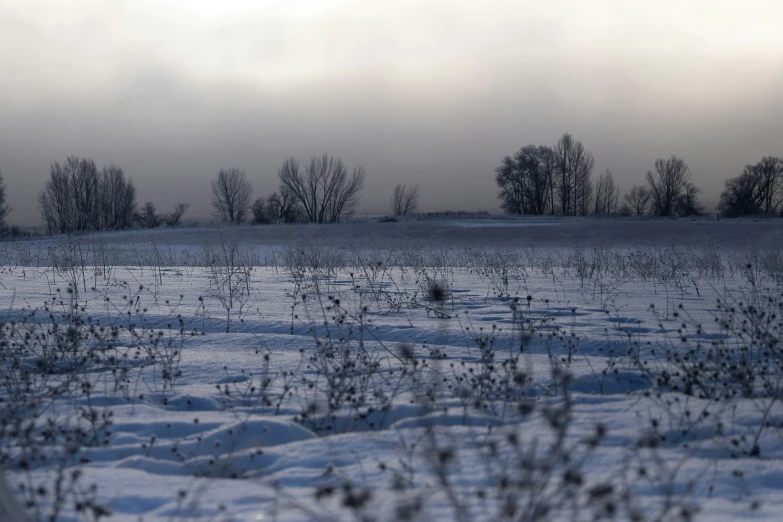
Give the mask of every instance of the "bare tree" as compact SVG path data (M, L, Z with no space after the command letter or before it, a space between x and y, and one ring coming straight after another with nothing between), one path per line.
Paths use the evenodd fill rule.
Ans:
M783 159L777 157L765 156L755 165L750 167L754 174L758 179L761 204L761 207L765 215L772 215L777 212L783 200Z
M234 226L244 222L249 208L252 189L252 185L246 178L244 171L234 168L228 170L220 169L216 179L211 182L212 196L212 204L215 211L215 217L221 221Z
M144 205L136 217L136 220L141 228L155 228L160 226L162 220L158 214L154 204L148 200Z
M253 222L256 224L270 224L293 223L298 222L301 215L301 211L297 199L290 190L284 188L279 192L273 192L265 198L260 197L255 200L250 208L253 215Z
M624 196L624 201L629 208L631 213L640 216L645 215L648 211L648 206L651 196L649 189L644 186L633 186L629 193Z
M525 174L518 163L510 156L505 156L502 161L501 165L495 169L496 173L496 183L500 189L498 196L501 200L501 207L507 214L524 214L528 207Z
M50 166L50 176L38 198L42 215L50 233L67 233L100 230L110 230L126 228L132 225L135 208L135 189L132 180L126 178L121 168L114 166L106 167L99 173L93 160L71 156L62 164L56 162Z
M685 185L680 195L676 198L674 208L674 214L680 217L683 217L699 215L704 211L698 199L698 194L702 191L689 182L685 184Z
M591 178L592 171L594 166L594 159L591 153L586 152L584 159L577 164L575 180L575 201L574 199L575 214L584 216L589 213L592 197L593 188Z
M123 170L119 167L113 165L103 168L99 176L98 185L98 209L100 222L97 228L101 230L117 230L129 228L132 224L136 203L136 190L132 180L126 179Z
M396 215L406 215L415 212L418 207L419 190L419 186L408 187L404 184L399 184L395 186L390 202L392 213Z
M726 180L725 184L725 188L720 197L718 208L723 215L729 217L735 217L758 214L762 207L762 203L761 192L759 188L759 179L749 164L742 173L736 177Z
M7 204L6 199L6 186L1 171L0 174L0 230L6 229L6 224L5 220L11 209Z
M269 224L270 220L269 218L265 198L260 197L255 199L250 208L253 219L253 224Z
M540 215L552 211L553 193L553 178L556 164L553 151L550 147L527 145L515 153L514 157L506 156L500 167L496 168L496 182L500 189L499 197L502 201L501 206L507 213L518 214L533 214Z
M668 160L658 159L655 163L655 172L648 171L646 177L652 200L652 210L655 215L662 216L672 216L675 212L675 204L677 200L683 193L690 179L690 171L686 163L679 157L672 155Z
M556 192L558 199L560 213L564 215L587 215L592 194L591 175L594 164L594 159L591 153L587 151L581 142L573 138L567 131L557 143L554 148L556 179Z
M305 165L304 172L300 171L299 164L295 159L291 158L285 161L278 172L281 186L281 193L285 190L289 191L301 205L309 221L315 223L335 223L352 214L358 203L358 195L363 187L366 174L362 167L355 167L350 176L341 159L327 156L325 153L321 158L314 157Z
M608 215L616 212L619 198L619 189L615 184L611 170L607 169L605 173L601 174L597 183L595 192L594 213Z
M97 212L98 172L93 160L69 156L62 165L56 161L50 168L50 177L39 197L40 206L50 232L69 233L97 229L98 216Z
M270 221L273 223L293 223L299 221L302 213L296 196L287 187L282 187L280 192L274 192L268 196L266 206Z
M766 156L754 165L746 165L743 171L735 178L731 178L725 182L725 188L720 198L719 209L723 214L729 217L758 214L773 215L779 212L783 198L783 159L776 157Z
M176 204L173 210L165 219L166 225L170 227L174 227L179 225L183 216L189 207L190 205L186 203L181 202Z

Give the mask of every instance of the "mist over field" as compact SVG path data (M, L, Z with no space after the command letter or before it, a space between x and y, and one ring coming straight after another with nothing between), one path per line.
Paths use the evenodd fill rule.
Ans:
M25 225L41 223L36 199L52 163L73 155L93 158L100 165L118 164L137 184L140 199L167 209L179 201L191 202L190 217L205 218L210 215L209 182L221 167L245 169L257 195L276 189L278 167L287 158L329 153L368 171L359 214L384 214L395 183L420 183L422 210L499 210L493 172L503 157L530 143L551 145L568 130L596 156L596 174L610 167L623 193L642 180L657 158L675 154L687 161L707 208L715 207L724 181L761 157L778 154L783 124L779 94L783 88L783 36L777 23L783 16L778 2L757 0L739 4L698 1L645 4L620 2L412 1L263 1L76 2L4 0L0 3L0 165L13 206L13 222Z

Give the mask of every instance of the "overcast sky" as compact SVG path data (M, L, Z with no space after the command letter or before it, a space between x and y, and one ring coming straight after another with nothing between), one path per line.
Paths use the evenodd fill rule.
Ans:
M179 200L192 203L188 218L209 216L209 181L222 166L244 168L258 197L277 188L276 169L289 156L305 159L324 152L341 157L349 168L360 164L368 171L360 213L388 213L388 199L395 183L420 183L422 210L498 209L493 171L502 158L526 144L553 144L566 129L583 142L596 158L596 174L610 167L623 192L641 181L656 158L677 154L687 161L707 204L714 204L726 178L765 155L783 155L783 3L776 0L711 1L691 0L480 0L124 0L0 0L0 169L6 181L14 224L34 224L40 221L36 200L52 162L73 155L92 157L98 165L119 164L136 183L140 202L150 200L165 211Z

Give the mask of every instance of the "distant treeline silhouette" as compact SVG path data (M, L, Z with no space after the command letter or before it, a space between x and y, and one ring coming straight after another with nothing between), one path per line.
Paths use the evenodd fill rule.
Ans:
M625 204L619 208L619 190L609 169L600 175L596 184L592 180L594 157L581 143L566 132L554 146L527 145L521 148L513 157L507 155L496 170L496 183L500 189L499 196L503 210L511 214L548 214L571 215L606 214L641 215L649 213L659 216L686 216L701 213L697 197L699 190L690 183L690 170L683 160L675 156L667 160L660 159L655 162L655 171L648 171L646 178L647 185L633 188L625 197Z
M301 169L299 162L292 158L285 161L278 172L280 183L279 191L251 202L252 186L244 171L237 168L221 169L211 184L213 215L220 222L231 225L243 224L252 216L252 223L288 223L297 222L336 223L354 214L366 174L362 167L355 167L350 174L341 159L324 155L320 157L313 156ZM50 166L50 175L38 197L41 215L49 234L117 230L134 227L152 228L164 225L177 226L189 207L189 203L178 203L170 214L159 214L152 202L147 202L138 210L135 185L121 168L113 165L99 170L92 159L69 156L63 163L55 162ZM5 204L5 186L0 174L0 226L10 209ZM417 187L411 195L406 192L405 211L410 212L416 207Z
M526 145L512 156L506 156L495 170L501 208L508 214L559 215L644 215L685 217L702 213L703 208L698 199L700 191L690 180L691 172L684 160L674 155L667 159L661 158L655 161L653 170L648 171L643 184L635 186L625 195L623 205L619 205L619 192L610 169L600 175L596 183L592 181L594 158L581 143L566 132L554 146ZM767 156L754 165L748 165L738 177L727 180L718 208L723 215L730 217L761 214L771 216L780 214L783 200L783 158Z
M55 161L50 168L50 175L38 197L42 217L49 233L65 233L118 230L129 228L134 225L149 228L158 226L164 222L171 225L177 225L189 205L183 203L178 204L172 213L164 216L157 213L153 204L149 201L143 206L141 212L137 211L136 190L133 181L126 177L122 169L113 165L98 170L92 159L70 156L61 164Z
M286 159L278 171L279 190L265 197L259 197L251 204L252 185L242 170L234 168L220 171L216 179L212 181L212 202L215 218L224 223L236 225L245 222L248 215L252 215L252 221L257 224L268 224L302 222L321 223L336 223L353 215L359 200L359 193L363 187L366 174L362 167L355 167L350 174L342 160L325 154L319 157L314 156L301 167L299 162L293 158Z
M699 199L700 190L690 181L691 172L684 160L676 155L656 160L640 185L633 186L622 198L609 168L593 181L594 157L581 142L566 131L553 146L525 145L512 156L506 156L494 171L502 210L509 214L583 216L588 215L685 216L698 215L704 211ZM221 169L210 183L214 218L223 224L336 223L354 215L366 176L365 168L355 167L350 172L341 159L323 154L302 163L293 158L286 159L278 170L279 189L269 194L251 201L252 185L244 171L237 168ZM70 156L62 163L55 162L50 166L49 177L38 197L41 215L48 232L54 234L179 225L190 204L179 202L170 213L159 213L151 201L138 206L135 185L119 166L111 165L98 169L93 159ZM739 175L727 180L718 205L719 212L726 217L757 215L778 216L783 212L783 158L766 156L756 163L747 165ZM399 216L417 212L419 205L419 185L397 184L389 200L392 215ZM7 231L6 219L11 209L6 202L6 185L0 171L0 229Z

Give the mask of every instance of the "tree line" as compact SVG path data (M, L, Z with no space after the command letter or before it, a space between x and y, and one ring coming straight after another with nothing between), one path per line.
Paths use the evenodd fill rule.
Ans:
M521 148L513 157L507 155L503 160L501 166L496 169L496 182L500 189L501 208L506 212L512 214L535 214L586 215L589 210L592 190L591 175L595 163L592 154L577 140L566 132L554 146L544 146L528 145Z
M364 167L355 167L350 171L341 159L325 155L311 157L308 161L300 162L294 158L286 159L278 170L279 189L264 197L258 197L251 203L252 185L242 170L234 168L220 170L215 180L210 183L214 216L222 222L235 225L249 220L256 224L270 224L303 222L318 223L337 223L353 215L359 203L359 195L364 185L366 174ZM418 209L419 187L397 184L389 201L393 215L406 215L414 212Z
M174 226L178 224L188 207L188 203L178 203L170 214L159 214L151 202L145 203L139 211L137 207L135 185L119 166L111 165L98 170L94 160L70 156L62 163L56 162L51 165L48 179L38 198L42 218L49 234L120 230L136 226L151 228L165 223Z
M566 132L553 146L527 145L522 147L512 156L506 156L495 170L495 179L502 208L507 214L558 215L644 215L684 217L701 214L704 208L699 201L700 190L691 181L691 172L684 160L676 155L655 160L652 170L648 170L642 184L633 186L620 202L620 192L609 168L593 182L594 157L581 142ZM778 215L783 211L783 159L776 157L765 157L755 165L748 165L739 176L727 180L717 209L727 217L762 214L769 216Z
M609 168L593 180L594 157L581 142L566 132L553 146L525 145L512 156L506 156L494 171L502 210L511 214L582 216L588 215L685 216L698 215L704 211L699 199L700 190L691 182L691 172L684 160L676 155L657 159L640 184L633 186L620 200L620 191ZM302 162L292 158L285 160L278 171L279 189L252 201L252 185L244 171L236 168L221 169L211 183L211 199L214 217L221 222L233 225L244 223L269 224L302 222L335 223L353 216L367 175L363 167L349 169L341 159L323 154ZM159 212L151 201L137 205L135 183L116 164L98 168L92 159L70 156L63 162L54 162L38 199L42 219L49 234L119 230L134 227L149 228L178 225L189 207L188 203L179 202L170 212ZM728 217L752 215L777 216L783 214L783 158L766 156L754 164L749 164L738 175L727 180L718 205L719 212ZM417 211L419 202L419 187L397 184L388 203L393 215L405 215ZM11 210L6 201L6 187L0 171L0 229L7 230L6 218Z
M780 214L783 200L783 158L766 156L754 165L747 165L739 175L726 181L724 190L721 195L718 207L723 214L729 217L760 214L771 216Z
M359 194L364 185L366 173L362 167L355 167L350 172L341 159L325 155L315 156L303 163L293 158L286 159L278 171L279 188L267 196L258 198L251 203L252 185L242 170L236 168L219 171L216 179L211 182L212 202L215 217L225 223L235 225L245 222L251 213L253 223L264 224L303 222L320 223L335 223L352 216L359 202Z
M324 155L301 164L293 158L286 160L278 171L279 190L251 202L252 185L243 171L237 168L221 169L211 184L211 199L214 217L223 223L235 225L249 221L255 223L290 223L295 222L336 223L354 214L366 174L362 166L349 170L341 159ZM54 162L50 167L49 176L37 198L42 219L50 234L119 230L133 227L154 228L162 225L177 226L189 207L188 203L178 203L171 212L161 214L150 201L138 206L135 185L119 166L111 165L98 169L93 159L70 156L63 162ZM5 228L5 218L10 210L6 203L4 182L0 172L0 227ZM406 202L404 212L413 212L418 196L418 188L410 192L403 186Z

